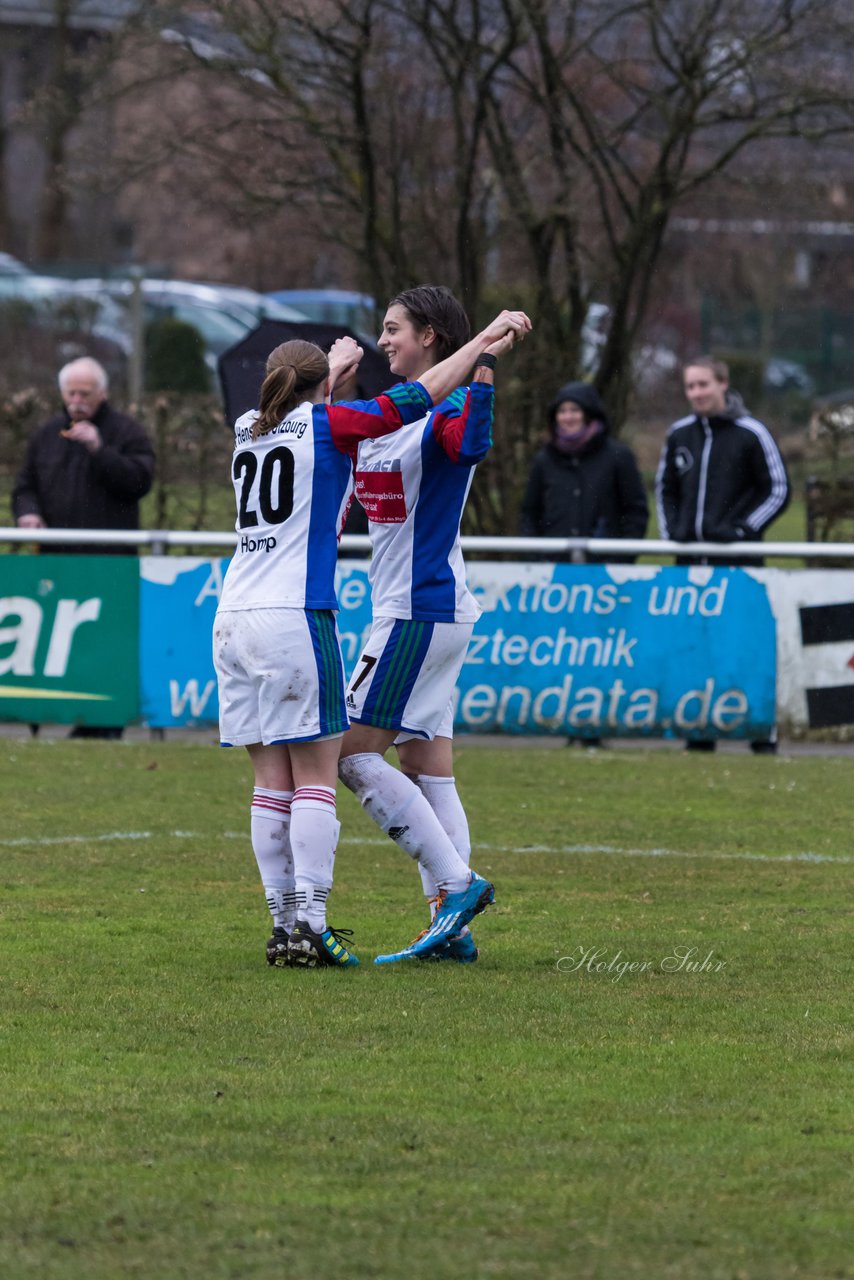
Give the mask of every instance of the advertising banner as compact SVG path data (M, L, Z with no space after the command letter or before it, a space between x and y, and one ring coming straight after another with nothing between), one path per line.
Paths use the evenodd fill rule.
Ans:
M525 733L555 732L572 736L663 736L760 739L768 736L775 721L776 649L775 623L765 586L744 570L731 568L582 565L501 565L472 566L471 582L484 611L475 631L461 676L456 721L460 729Z
M108 727L121 726L139 718L139 567L135 556L82 556L8 555L0 557L0 716L6 720L84 724Z
M475 563L469 566L469 581L483 608L460 678L455 722L458 731L539 734L763 738L775 722L776 629L765 583L749 571L729 568ZM213 619L227 561L146 557L141 561L142 715L149 724L161 727L217 721L217 699L210 647ZM341 560L338 571L339 627L346 671L352 671L371 623L366 561Z
M782 724L814 729L826 729L854 725L854 569L832 569L789 573L770 570L759 576L768 577L768 588L778 627L778 674L777 693L778 719Z
M211 640L215 613L228 560L165 556L140 558L140 694L142 720L153 727L163 728L216 723L218 718L218 706Z

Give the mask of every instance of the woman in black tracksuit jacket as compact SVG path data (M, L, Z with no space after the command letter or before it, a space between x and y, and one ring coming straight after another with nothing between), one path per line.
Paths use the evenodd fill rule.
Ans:
M608 415L595 387L585 382L573 382L561 387L547 411L551 440L534 456L521 509L521 531L524 536L563 537L644 538L647 529L648 501L634 456L627 446L611 438ZM628 560L634 557L608 557L608 561Z
M685 393L693 412L671 425L661 456L656 479L656 501L662 538L686 543L703 541L729 543L759 540L768 524L784 510L790 497L789 481L781 454L767 427L747 412L739 396L729 388L729 372L725 363L703 355L684 366ZM750 743L755 754L776 751L776 732L768 739ZM734 556L725 558L729 565L761 565L760 559ZM687 742L688 748L713 750L716 743L713 739ZM697 557L677 557L677 564L697 562Z
M678 542L733 542L759 540L768 524L783 512L790 498L789 483L784 461L768 428L746 411L740 397L728 387L726 365L703 357L685 367L686 393L695 412L671 424L656 475L656 499L661 537ZM745 563L730 558L728 563Z

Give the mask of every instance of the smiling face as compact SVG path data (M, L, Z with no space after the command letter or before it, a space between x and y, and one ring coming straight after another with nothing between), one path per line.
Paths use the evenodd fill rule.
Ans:
M692 409L698 416L707 417L722 414L726 408L726 394L729 383L718 378L712 369L703 365L690 365L684 369L684 385L686 397Z
M408 381L414 380L436 363L435 334L430 325L419 331L404 307L399 304L393 304L387 310L378 344L388 358L391 372Z

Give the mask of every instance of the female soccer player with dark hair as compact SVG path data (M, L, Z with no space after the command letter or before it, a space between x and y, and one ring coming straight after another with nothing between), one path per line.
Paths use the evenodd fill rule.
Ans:
M347 706L353 725L344 737L338 774L382 829L419 863L423 885L434 915L429 927L402 951L378 957L376 964L409 959L476 960L478 952L467 926L469 920L493 900L494 887L469 869L470 843L467 820L454 783L452 746L454 689L480 608L466 585L459 526L475 468L492 443L493 372L498 358L531 328L521 312L519 325L485 348L476 365L471 386L458 388L448 400L460 408L454 417L437 408L391 437L358 445L354 489L369 518L373 625L348 687ZM400 293L388 306L379 343L388 355L391 371L416 385L451 352L467 351L468 320L460 304L447 288L424 286ZM393 741L397 744L401 772L382 758Z

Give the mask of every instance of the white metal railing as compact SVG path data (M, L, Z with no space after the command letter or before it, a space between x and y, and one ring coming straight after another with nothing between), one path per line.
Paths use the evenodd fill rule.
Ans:
M653 539L550 538L501 536L463 536L462 544L464 551L514 554L522 558L533 556L539 558L576 552L587 553L606 559L610 556L662 555L697 558L708 557L725 562L731 558L742 560L747 557L802 558L833 560L854 558L854 543L794 542L683 543ZM230 548L237 544L240 535L234 531L211 532L164 530L81 530L0 528L0 544L39 544L49 551L51 545L68 545L132 546L149 549L152 554L167 554L169 547ZM367 552L371 549L368 534L343 535L340 546L343 551Z

